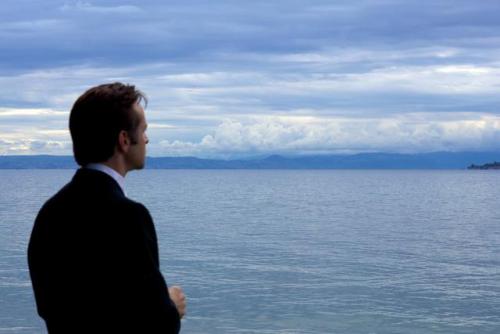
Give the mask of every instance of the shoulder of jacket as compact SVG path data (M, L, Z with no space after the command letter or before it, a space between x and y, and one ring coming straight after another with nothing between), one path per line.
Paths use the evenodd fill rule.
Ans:
M42 206L39 211L40 213L44 212L49 211L53 208L57 208L64 199L71 185L71 181L70 183L68 183L64 186L56 193L49 198L45 202Z
M141 215L150 215L149 211L145 206L145 205L141 203L125 197L124 197L117 200L120 206L122 206L127 209L124 211L128 211L130 210L135 213Z

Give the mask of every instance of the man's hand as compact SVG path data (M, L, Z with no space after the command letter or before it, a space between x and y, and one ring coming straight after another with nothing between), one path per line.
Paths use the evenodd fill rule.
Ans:
M179 313L181 319L186 313L186 298L183 292L181 287L177 286L173 286L168 289L171 300L173 301L176 306Z

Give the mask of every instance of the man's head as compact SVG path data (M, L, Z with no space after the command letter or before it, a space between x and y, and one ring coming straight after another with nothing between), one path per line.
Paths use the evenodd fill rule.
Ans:
M100 163L105 162L114 157L119 156L124 163L127 170L143 168L145 157L145 146L148 142L145 132L147 126L141 101L147 102L145 96L132 85L125 85L121 83L113 83L93 87L80 96L74 104L70 114L69 124L75 159L79 165L84 166L90 163Z

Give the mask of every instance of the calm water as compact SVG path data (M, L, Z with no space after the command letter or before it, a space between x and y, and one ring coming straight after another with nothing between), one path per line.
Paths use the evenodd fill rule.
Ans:
M183 323L184 333L500 333L500 172L491 171L256 171L145 170L127 175L127 190L129 197L143 202L153 214L159 236L162 270L169 284L182 284L188 297L188 314ZM17 333L45 333L44 325L36 314L26 261L26 247L34 217L42 203L72 177L73 171L0 170L0 332Z

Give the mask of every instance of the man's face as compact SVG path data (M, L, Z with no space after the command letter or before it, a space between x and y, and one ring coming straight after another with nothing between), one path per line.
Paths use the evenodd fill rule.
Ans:
M131 145L129 150L126 156L127 162L129 166L129 170L140 169L144 168L145 163L146 149L146 145L149 141L146 134L147 124L143 108L139 103L135 103L133 110L139 115L140 122L133 139L136 139L136 144Z

